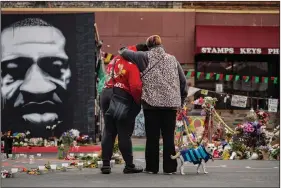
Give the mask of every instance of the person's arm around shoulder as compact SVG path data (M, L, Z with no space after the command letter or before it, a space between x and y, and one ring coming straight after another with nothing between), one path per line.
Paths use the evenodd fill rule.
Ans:
M142 51L139 51L135 52L126 48L123 48L119 50L120 57L121 56L126 60L135 64L136 64L140 71L143 72L147 66L148 64L148 58L146 53Z
M178 72L179 76L180 84L181 102L182 107L183 105L183 104L185 100L185 99L187 96L187 82L185 77L184 72L179 62L177 61Z

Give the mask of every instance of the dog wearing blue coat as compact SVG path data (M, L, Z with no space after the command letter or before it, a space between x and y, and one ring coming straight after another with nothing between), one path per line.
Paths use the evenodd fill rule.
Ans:
M213 160L213 153L215 149L215 148L214 144L207 144L207 147L203 146L205 145L200 145L196 148L195 149L193 148L185 149L178 152L177 153L175 156L171 156L171 158L175 160L180 157L181 163L180 171L181 175L185 175L184 170L184 166L189 163L193 163L194 165L198 165L197 168L197 173L200 173L199 169L201 165L205 174L209 173L206 170L206 164L210 158L211 159Z

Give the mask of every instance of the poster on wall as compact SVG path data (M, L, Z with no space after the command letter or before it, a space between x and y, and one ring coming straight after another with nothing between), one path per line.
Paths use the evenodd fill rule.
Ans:
M81 132L89 133L89 127L94 127L95 69L95 33L94 29L95 17L94 13L88 14L54 14L31 14L1 15L1 53L2 81L1 85L2 115L2 132L9 130L13 132L19 132L30 131L32 137L47 137L51 135L60 136L62 132L66 131L72 128L77 129ZM46 127L57 125L52 134Z
M268 99L268 111L271 112L277 112L278 106L278 99Z
M231 106L239 107L244 108L246 107L247 103L247 98L246 96L234 95L233 94L231 102Z
M216 93L223 93L223 84L216 84Z

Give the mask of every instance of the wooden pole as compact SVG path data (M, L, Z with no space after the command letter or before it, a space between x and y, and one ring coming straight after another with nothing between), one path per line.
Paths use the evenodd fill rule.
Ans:
M208 126L209 130L209 142L212 143L212 126L211 128L212 120L212 109L210 109L209 120Z

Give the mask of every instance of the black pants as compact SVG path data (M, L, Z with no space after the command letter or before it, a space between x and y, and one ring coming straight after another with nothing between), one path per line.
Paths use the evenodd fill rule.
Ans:
M111 116L105 115L105 113L109 107L110 101L112 94L112 90L110 89L104 89L101 95L101 108L104 116L104 120L105 126L103 131L102 144L102 155L103 165L107 167L110 163L111 158L113 154L113 149L116 137L118 134L118 145L126 165L132 165L133 163L133 159L132 144L131 137L134 129L135 123L135 119L136 115L135 114L131 114L131 116L126 120L121 122L114 120ZM119 93L124 96L128 94L120 89L114 91Z
M146 163L146 170L152 172L159 172L159 146L160 130L162 135L163 141L163 171L166 173L176 172L177 168L177 161L171 159L171 155L175 155L174 135L176 120L176 110L172 110L164 109L163 110L157 109L144 109L145 124L146 136L147 137L146 144L145 155Z
M12 154L12 149L6 149L5 151L7 159L8 157L9 159L9 154Z

